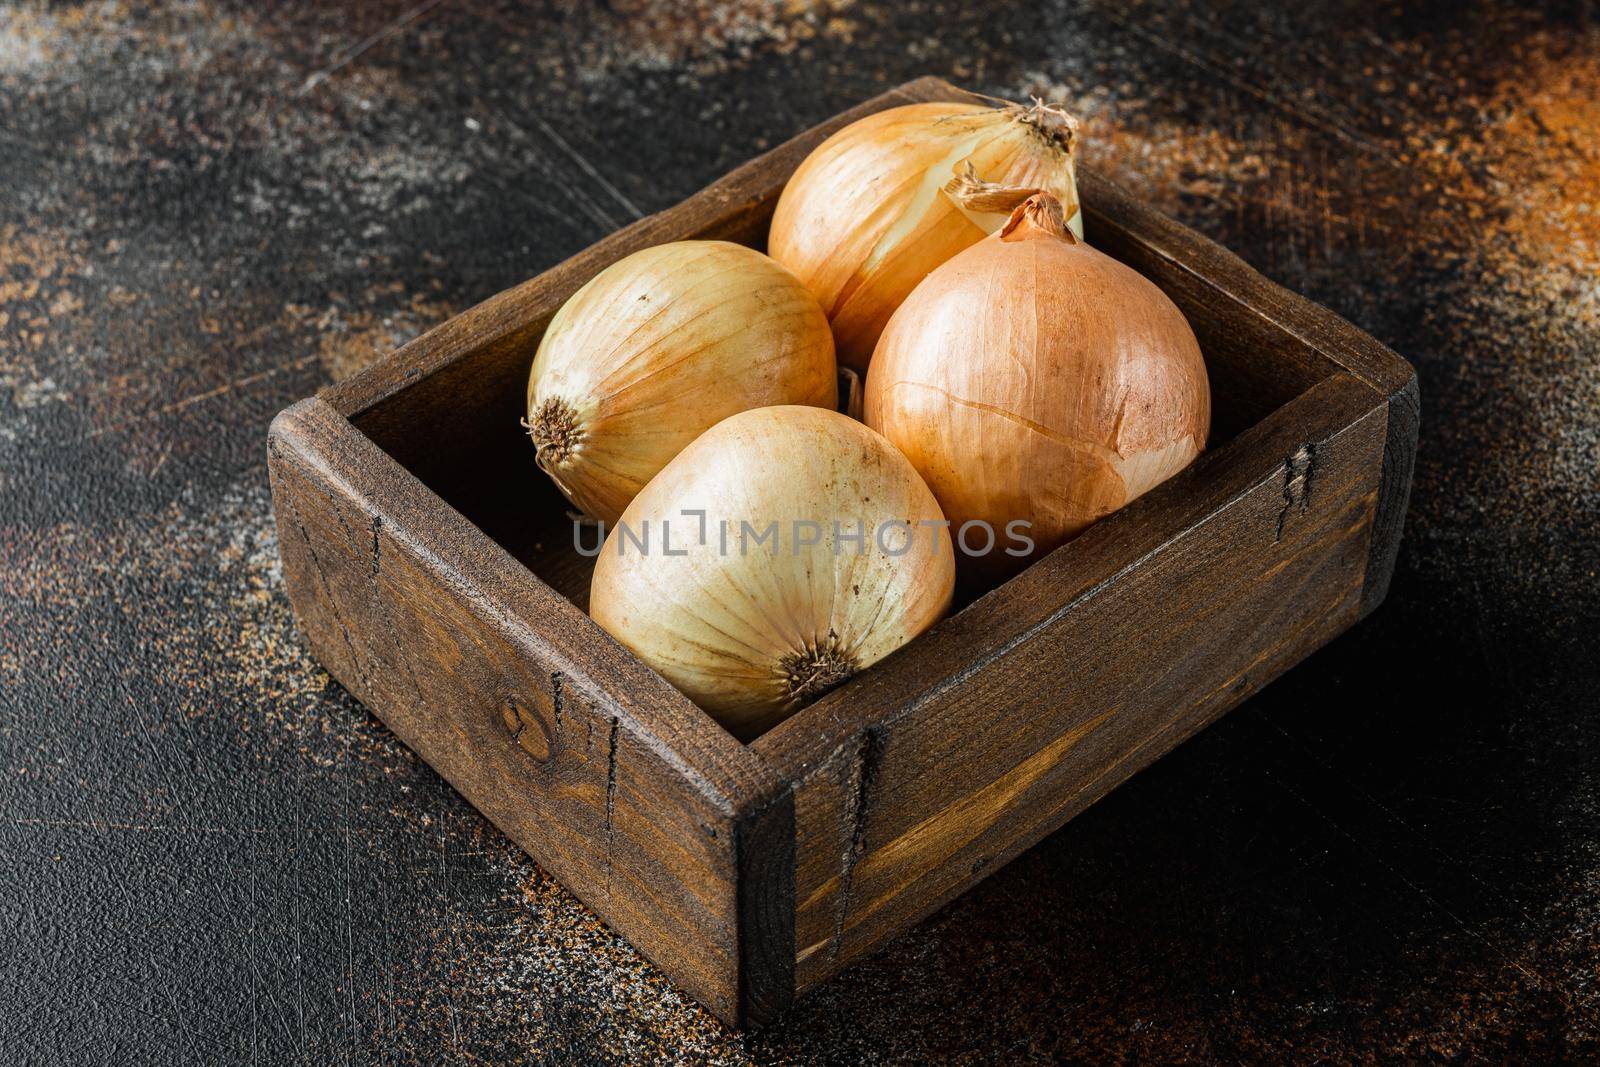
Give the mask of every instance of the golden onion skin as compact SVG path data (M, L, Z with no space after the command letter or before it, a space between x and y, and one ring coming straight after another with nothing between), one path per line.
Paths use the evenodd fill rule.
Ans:
M837 371L831 334L818 302L791 273L760 252L724 241L687 241L660 245L632 254L604 270L572 296L553 317L534 358L528 385L526 426L536 446L537 461L578 509L595 518L614 523L640 489L692 440L727 416L752 408L781 404L837 406Z
M719 423L684 450L634 500L604 543L591 581L590 613L598 624L745 741L781 721L805 702L881 659L935 623L950 606L955 562L939 505L904 457L879 435L846 416L819 408L786 406L747 411ZM795 519L818 522L818 544L801 547L792 534ZM914 533L907 543L895 527L887 530L887 546L904 554L890 555L876 540L881 524L909 522ZM861 552L850 539L835 540L834 521L848 534L860 522L867 535ZM778 522L776 539L757 544L754 538ZM662 520L669 522L669 542L663 542ZM648 551L639 549L640 534L648 537Z
M1017 202L1031 191L1047 191L1068 207L1069 224L1081 235L1075 172L1076 122L1048 105L991 107L973 104L936 102L907 105L870 115L833 134L808 156L787 184L776 207L769 235L768 252L798 276L815 294L832 322L840 362L864 374L880 333L899 304L931 270L1000 228ZM945 186L969 173L979 181L1022 191L1001 209L967 207Z
M965 521L982 520L1001 532L1012 520L1027 520L1039 556L1184 468L1203 450L1211 421L1208 379L1198 343L1182 312L1150 280L1071 236L1046 214L1029 213L1040 197L1018 209L1014 225L958 255L930 275L901 306L880 340L867 380L864 419L902 450L926 481L957 530ZM996 552L980 559L962 559L963 569L991 580L1023 567L1027 561Z

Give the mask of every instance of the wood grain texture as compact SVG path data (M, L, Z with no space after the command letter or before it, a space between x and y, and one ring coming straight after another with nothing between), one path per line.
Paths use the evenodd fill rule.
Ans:
M765 887L772 881L759 870L741 881L739 867L783 832L787 796L762 765L679 694L624 654L572 605L526 575L512 559L449 510L322 401L312 399L286 411L273 423L268 452L287 586L307 638L333 673L495 823L719 1015L741 1021L748 1011L744 987L756 989L765 1009L777 1001L783 968L739 940L741 911L761 918L764 944L781 938L782 917L739 898L741 884Z
M635 223L551 270L455 318L274 423L271 465L287 582L308 637L330 669L486 814L726 1022L756 1024L984 877L1346 628L1382 598L1398 539L1415 439L1414 374L1392 352L1090 172L1083 174L1089 240L1157 282L1187 315L1200 341L1214 392L1213 448L1192 466L747 747L595 628L584 614L591 564L574 548L560 496L536 473L516 425L528 363L548 318L572 291L617 258L657 241L716 236L759 246L775 200L794 165L830 131L860 115L915 100L969 97L938 79L920 79L874 99L760 157L680 205Z
M1420 399L1417 379L1414 373L1389 395L1386 404L1386 429L1382 478L1373 521L1373 529L1362 597L1362 617L1377 609L1387 595L1398 556L1405 520L1410 501L1420 422Z
M1342 374L1312 389L1267 421L924 636L844 694L832 695L754 744L781 773L796 777L798 984L806 989L881 942L886 933L926 915L1321 645L1352 622L1359 607L1386 425L1369 389Z

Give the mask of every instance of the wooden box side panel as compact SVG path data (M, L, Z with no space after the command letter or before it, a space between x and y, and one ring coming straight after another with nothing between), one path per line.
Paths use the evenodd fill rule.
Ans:
M995 658L914 683L886 670L880 682L863 679L848 717L861 726L824 753L781 737L755 747L796 775L796 982L802 992L918 920L1035 842L1350 625L1359 612L1386 430L1386 408L1371 389L1342 374L1313 390L1223 452L1209 457L1148 506L1178 511L1177 499L1192 498L1192 522L1110 579L1096 584L1011 638ZM1031 569L1002 597L987 598L924 637L923 660L953 662L1014 613L1029 615L1028 598L1059 598L1076 574L1097 573L1096 555L1125 555L1150 524L1137 505Z
M792 955L775 965L763 946L783 943L783 925L772 917L770 898L787 898L782 875L747 870L740 886L741 848L764 847L791 834L786 793L774 786L758 821L741 811L761 788L759 767L746 782L717 771L715 758L699 755L713 770L694 767L674 745L695 755L693 743L678 735L666 743L640 719L670 722L676 708L625 706L613 695L619 686L548 638L561 610L587 618L524 573L519 591L496 581L493 564L469 560L470 550L439 545L429 526L449 513L443 502L408 500L403 474L369 494L352 484L364 477L383 483L383 454L320 401L307 401L276 419L269 443L269 465L286 583L302 632L331 673L507 835L720 1017L733 1022L770 1011L792 991ZM754 914L762 925L763 945L741 944L740 929ZM632 679L634 694L653 692L649 679Z
M1388 412L1382 476L1371 538L1361 615L1369 613L1384 600L1394 568L1410 493L1419 423L1418 381L1413 367L1396 353L1325 308L1266 279L1232 253L1170 219L1094 173L1085 172L1082 183L1089 229L1097 246L1157 282L1182 307L1207 352L1229 351L1225 385L1232 395L1227 407L1217 407L1213 432L1233 430L1225 423L1297 394L1297 384L1321 368L1336 367L1365 384L1386 401Z

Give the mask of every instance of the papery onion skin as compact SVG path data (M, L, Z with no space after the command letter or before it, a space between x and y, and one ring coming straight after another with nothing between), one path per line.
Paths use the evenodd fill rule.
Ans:
M604 544L591 582L590 613L598 624L745 741L758 735L810 700L892 652L940 619L950 604L954 580L953 548L937 502L903 456L879 435L847 416L818 408L786 406L744 412L718 424L681 453L636 497ZM883 551L878 539L880 525L910 523L909 547L897 557ZM800 549L792 535L795 519L819 523L821 543ZM835 520L844 532L867 531L863 552L850 540L835 542ZM899 526L886 529L886 545L897 550L907 543ZM759 544L751 540L778 522L777 540ZM671 555L661 541L663 519L669 526ZM649 553L639 550L637 538L647 530ZM705 510L705 540L700 542L700 509Z
M904 452L928 483L953 525L981 519L1001 531L1013 520L1028 520L1037 557L1187 466L1204 449L1210 421L1210 385L1198 343L1183 313L1150 280L1069 235L1045 197L1035 197L1019 208L1005 230L955 257L930 275L901 306L881 339L868 374L864 418ZM963 570L992 580L1022 568L1027 559L993 553L961 562Z
M864 373L880 333L899 304L931 270L1001 227L1016 204L1033 192L1047 191L1061 202L1076 233L1082 234L1075 175L1076 121L1049 105L992 107L968 103L932 102L894 108L863 118L832 135L806 158L787 184L776 207L768 242L769 253L791 270L817 295L833 326L840 362ZM988 184L992 195L968 203L959 193L964 180Z
M535 444L537 461L578 509L595 518L614 523L640 489L686 445L725 417L747 409L778 404L837 406L837 371L831 332L817 301L791 273L760 252L724 241L687 241L660 245L632 254L598 274L559 309L542 339L530 373L525 426Z

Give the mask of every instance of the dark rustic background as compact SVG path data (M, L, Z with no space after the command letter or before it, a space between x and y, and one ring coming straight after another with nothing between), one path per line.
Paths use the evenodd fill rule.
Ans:
M4 1062L448 1062L1005 1060L1592 1059L1600 1055L1600 208L1600 19L1594 4L1175 3L637 3L432 2L0 6L0 1046ZM1287 285L1333 307L1417 363L1424 399L1419 475L1393 593L1380 613L931 920L754 1036L728 1033L506 842L307 658L281 590L264 466L264 428L274 411L844 106L924 72L997 94L1057 98L1085 117L1089 159Z

